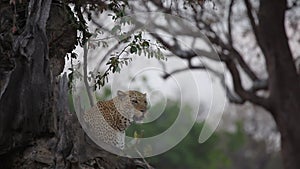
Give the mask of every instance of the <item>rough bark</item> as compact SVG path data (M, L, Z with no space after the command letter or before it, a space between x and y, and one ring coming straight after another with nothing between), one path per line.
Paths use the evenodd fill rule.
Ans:
M60 74L64 65L64 57L66 53L72 51L76 42L76 28L72 27L68 21L70 18L65 8L59 5L52 5L49 18L48 17L51 1L47 0L32 0L28 3L32 5L30 14L23 18L27 19L26 25L19 25L17 32L11 32L13 11L8 1L0 1L0 17L1 21L0 30L1 36L9 38L0 38L0 77L1 83L4 78L7 85L1 89L0 102L0 165L2 169L17 168L15 169L30 168L127 168L133 169L137 167L137 161L127 158L122 158L107 152L98 147L86 136L79 123L75 114L71 113L68 108L68 93L66 76L59 78L55 76ZM7 72L11 74L5 78L2 74Z
M14 168L18 169L39 168L81 168L90 169L103 167L104 168L128 168L132 169L136 168L135 162L132 159L119 157L103 150L97 146L86 136L79 123L75 114L71 113L68 108L68 100L67 96L68 92L67 85L67 80L66 75L56 81L53 92L53 96L54 100L51 114L53 134L45 133L40 135L35 138L28 138L28 143L22 143L22 148L17 150L15 146L8 152L2 154L0 161L3 168Z

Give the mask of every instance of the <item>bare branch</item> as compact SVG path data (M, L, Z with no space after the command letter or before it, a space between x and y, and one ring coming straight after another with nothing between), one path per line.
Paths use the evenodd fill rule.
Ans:
M177 69L169 73L165 73L162 77L163 79L167 79L168 78L172 75L182 72L192 69L199 69L197 70L202 69L206 69L205 66L201 65L200 66L196 66L188 67L180 69Z
M260 79L256 76L256 75L251 69L247 63L245 61L239 52L234 48L233 47L231 52L237 60L239 64L246 74L249 76L252 81L256 81Z
M90 104L92 107L95 104L93 99L92 96L90 89L90 86L88 82L87 71L87 63L88 47L88 43L87 43L83 45L84 52L83 57L83 74L84 82L88 96Z
M207 32L207 37L212 43L216 45L217 49L220 54L220 60L225 62L231 74L233 79L234 89L235 94L231 91L227 85L226 86L224 75L216 74L221 80L222 85L225 89L228 97L230 101L241 104L247 101L260 105L266 108L266 109L270 109L268 99L257 96L255 92L258 90L265 89L267 80L263 81L260 80L245 61L241 55L233 46L231 23L232 8L234 4L234 0L231 0L230 7L228 19L229 43L225 43L222 39L213 29L210 24L207 23L200 18L195 15L193 17L195 21L198 28ZM168 49L174 54L183 59L187 60L189 64L187 68L178 69L164 75L163 76L164 80L172 75L191 69L197 69L201 70L203 69L208 69L202 65L196 66L191 65L191 59L200 55L196 54L200 51L187 50L183 50L176 42L176 38L174 38L175 44L172 44L162 38L159 34L151 33L151 35L159 41ZM237 67L237 62L243 70L249 77L254 83L254 84L249 92L242 87L240 73ZM248 8L248 14L254 31L257 36L257 27L253 16L251 11L252 7L248 0L244 0ZM167 28L157 25L151 25L164 31L168 32ZM153 3L158 7L167 11L167 9L161 4ZM179 30L176 33L172 32L172 37L180 35ZM186 35L185 33L190 30L182 30L185 32L181 34ZM196 9L193 9L195 13L197 13ZM205 54L202 50L199 52ZM194 35L198 34L192 33ZM258 36L255 37L258 38Z
M149 33L155 38L174 54L181 58L188 59L192 58L193 57L198 55L194 52L189 50L190 51L185 51L181 49L180 48L179 46L175 44L176 45L172 45L167 42L157 34L155 33ZM175 38L174 40L176 40Z
M245 99L243 99L236 94L230 90L230 89L226 84L225 80L225 76L224 75L220 75L222 76L219 76L221 84L223 87L226 93L226 95L228 99L231 103L242 104L246 103L245 102Z
M259 105L261 105L267 109L268 109L268 105L266 99L258 97L256 94L246 90L242 87L239 73L233 60L237 60L240 65L247 75L254 81L260 81L257 77L247 64L245 62L239 52L235 49L222 41L220 37L219 37L214 33L215 36L208 35L209 40L210 40L215 44L219 45L223 50L226 50L230 53L227 55L220 55L221 61L224 61L226 63L234 63L232 64L226 64L227 66L232 65L227 69L231 70L232 75L235 85L234 90L239 96L234 95L228 88L225 83L223 85L227 93L228 98L233 102L241 104L248 100ZM194 57L198 56L196 52L189 51L185 51L181 49L176 45L172 45L164 40L157 34L152 33L151 35L159 41L174 54L183 59L185 59L189 62ZM164 74L163 78L167 79L170 75L191 69L206 69L202 66L198 67L191 67L189 64L189 67L181 69L176 70L168 74ZM210 28L212 32L213 30Z
M255 74L246 63L243 58L239 53L238 51L233 48L232 32L231 25L232 8L234 3L234 0L231 0L229 7L228 22L228 40L230 46L231 46L233 53L235 57L239 63L240 65L248 76L254 81L258 80L258 78ZM250 20L253 22L252 24L256 24L254 22L254 19L251 13L250 12L252 20L251 18ZM248 6L250 7L249 3ZM244 0L247 1L249 0Z
M263 51L264 49L262 47L262 43L260 39L259 33L259 29L255 22L255 19L252 13L252 6L250 2L248 1L250 0L244 0L245 5L247 10L247 13L250 23L251 26L256 40L259 47L260 47L264 54L265 52Z
M246 63L241 55L234 47L227 44L222 41L220 37L216 36L218 35L216 33L215 37L214 37L208 35L209 40L213 43L219 45L223 50L227 50L228 51L230 55L220 55L221 61L226 61L224 60L231 59L229 56L233 56L238 62L239 64L247 75L251 78L250 79L254 81L259 80L255 73L253 72L247 63Z
M222 86L224 89L226 93L226 95L230 102L238 104L242 104L245 103L245 99L243 99L231 91L228 86L227 86L225 82L225 78L224 74L220 73L217 71L206 65L205 66L201 65L202 66L194 66L190 68L188 67L180 69L175 70L169 73L166 73L163 75L162 76L163 79L167 79L168 78L172 75L183 72L189 70L202 70L204 69L209 71L219 78ZM163 66L164 70L166 69Z
M263 98L256 95L256 94L249 91L246 91L243 87L241 83L241 80L239 72L233 60L226 60L225 62L231 74L233 81L234 89L237 94L243 99L247 100L253 103L261 106L267 109L268 110L270 110L270 106L269 102L267 98Z
M135 147L135 150L140 156L143 161L144 162L138 161L140 160L135 161L135 164L138 166L142 167L146 169L155 169L151 166L150 165L143 156L139 150Z
M229 7L228 16L227 24L228 30L228 41L231 47L232 46L233 46L232 34L231 23L232 9L234 2L234 0L231 0Z

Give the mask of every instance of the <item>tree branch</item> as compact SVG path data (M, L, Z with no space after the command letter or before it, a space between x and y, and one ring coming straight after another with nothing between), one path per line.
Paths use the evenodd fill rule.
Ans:
M237 97L231 92L224 82L223 85L227 93L227 95L230 101L241 104L247 100L254 103L262 106L269 110L268 102L267 104L267 99L259 97L254 92L262 88L253 87L253 92L247 91L242 87L241 82L241 78L237 68L233 60L237 60L241 67L245 72L253 81L257 82L261 81L258 78L250 68L245 62L240 54L236 49L229 45L223 42L219 36L210 28L214 35L208 35L208 39L215 44L219 45L222 49L221 54L225 49L230 53L226 55L220 55L221 61L225 62L232 75L234 83L234 90L238 95ZM153 33L151 35L159 41L174 54L181 58L186 60L190 63L191 58L198 56L195 52L181 50L178 45L172 45L167 42L161 37L157 34ZM205 67L194 67L189 66L189 67L181 69L176 70L170 73L163 75L163 78L167 78L174 74L190 69L205 69Z
M263 52L264 53L266 53L262 50L264 50L262 47L262 43L260 39L259 33L259 29L255 22L255 19L252 13L252 6L250 2L248 1L250 0L244 0L245 5L247 10L247 13L250 23L251 26L256 40L258 45Z
M247 63L245 61L239 52L234 48L233 49L232 47L231 52L233 55L237 60L239 64L244 71L250 78L253 81L258 81L259 79L256 75L251 69Z
M233 58L230 58L230 56L234 57L238 62L241 67L248 76L252 81L256 81L260 79L256 76L256 75L251 69L249 66L244 60L241 54L232 46L230 46L224 43L217 35L214 37L212 37L208 35L209 40L213 43L219 45L223 50L227 50L229 53L230 54L220 56L221 60L221 61L225 61Z
M154 38L158 40L161 44L171 51L172 53L181 58L186 59L191 59L193 57L197 56L197 54L191 50L187 51L182 50L177 43L174 44L176 45L172 45L167 42L162 38L161 38L159 34L155 33L150 33ZM176 39L175 37L174 40L176 43Z
M184 68L175 70L169 73L166 73L163 75L162 76L163 79L167 79L168 78L172 75L186 71L191 69L196 70L202 70L204 69L209 71L219 78L221 83L221 84L226 92L226 95L230 102L238 104L243 104L245 101L245 99L243 99L237 95L232 92L226 84L225 82L225 78L223 74L218 72L210 67L206 65L207 66L203 66L202 65L198 66L188 67ZM165 71L165 68L164 69Z
M253 103L261 106L268 110L270 110L270 105L268 99L260 97L249 91L246 91L243 87L241 83L241 80L239 72L233 60L226 60L225 62L231 74L233 82L235 92L243 99L247 100Z
M258 78L255 74L246 63L240 54L236 49L234 49L233 45L232 34L231 23L232 9L234 2L234 0L231 0L229 7L228 16L228 22L227 20L228 28L228 40L230 47L231 45L232 52L239 63L240 65L248 76L254 81L258 80ZM254 23L254 19L251 13L252 19L250 19L253 23L251 24L256 24ZM249 3L248 6L250 7ZM249 0L244 0L247 1ZM248 14L249 16L249 13Z
M267 109L270 109L269 104L267 98L263 98L254 94L258 90L265 89L267 85L265 83L267 81L261 81L251 69L245 61L241 55L233 46L231 23L232 8L234 4L234 0L232 0L230 4L230 8L228 18L229 43L225 43L217 33L212 29L211 25L205 22L200 18L194 15L194 19L198 28L202 30L207 30L207 37L212 43L216 45L219 53L221 53L220 57L220 61L224 61L232 76L234 87L234 91L237 95L231 92L229 88L226 85L224 76L220 75L222 85L223 85L227 93L229 100L241 104L247 101L260 105ZM160 42L168 49L174 54L180 58L186 60L190 63L191 59L197 56L197 52L190 50L189 51L181 49L179 45L175 42L173 45L167 41L162 38L159 34L153 33L151 35ZM244 89L241 83L241 78L240 73L237 67L237 62L241 67L242 69L247 75L254 83L250 91ZM190 65L186 68L179 69L163 75L164 80L174 74L179 73L191 69L205 69L207 68L201 65L193 68L193 65ZM251 24L256 35L258 34L257 27L255 23L255 20L251 12L252 7L248 0L244 3L246 3ZM168 10L160 4L153 3L157 6L166 10ZM158 28L162 30L168 32L168 28L162 27ZM170 34L174 37L178 35L173 32ZM195 14L198 12L194 10ZM185 32L188 30L182 30ZM258 39L258 36L255 37Z
M165 79L169 78L170 76L178 73L183 72L187 70L194 69L206 69L206 67L202 65L198 66L196 66L188 67L180 69L177 69L169 73L164 73L166 74L162 75L162 78Z
M228 41L231 46L233 46L232 35L231 23L232 9L234 2L234 0L231 0L229 7L228 16L227 24L228 30Z
M84 50L83 59L83 74L84 82L88 96L91 107L95 105L94 101L92 97L91 91L90 90L91 88L88 82L87 71L87 63L88 47L88 41L87 43L83 45Z

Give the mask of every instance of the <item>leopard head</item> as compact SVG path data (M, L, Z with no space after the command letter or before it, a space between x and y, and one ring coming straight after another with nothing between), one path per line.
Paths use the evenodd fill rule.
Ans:
M120 109L121 107L120 113L125 116L130 118L129 119L132 121L141 121L144 117L147 111L147 101L146 94L141 93L137 91L132 90L125 92L119 90L117 93L117 97L121 105L122 106L117 109Z

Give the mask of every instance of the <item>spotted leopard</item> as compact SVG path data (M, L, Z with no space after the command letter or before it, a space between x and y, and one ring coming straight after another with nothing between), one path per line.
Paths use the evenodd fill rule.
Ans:
M121 149L124 149L125 141L125 131L133 122L142 120L143 119L147 109L147 100L146 95L136 91L131 90L126 92L120 91L117 92L117 96L110 100L97 102L97 104L83 114L83 118L95 135L99 139L106 143L114 146Z

